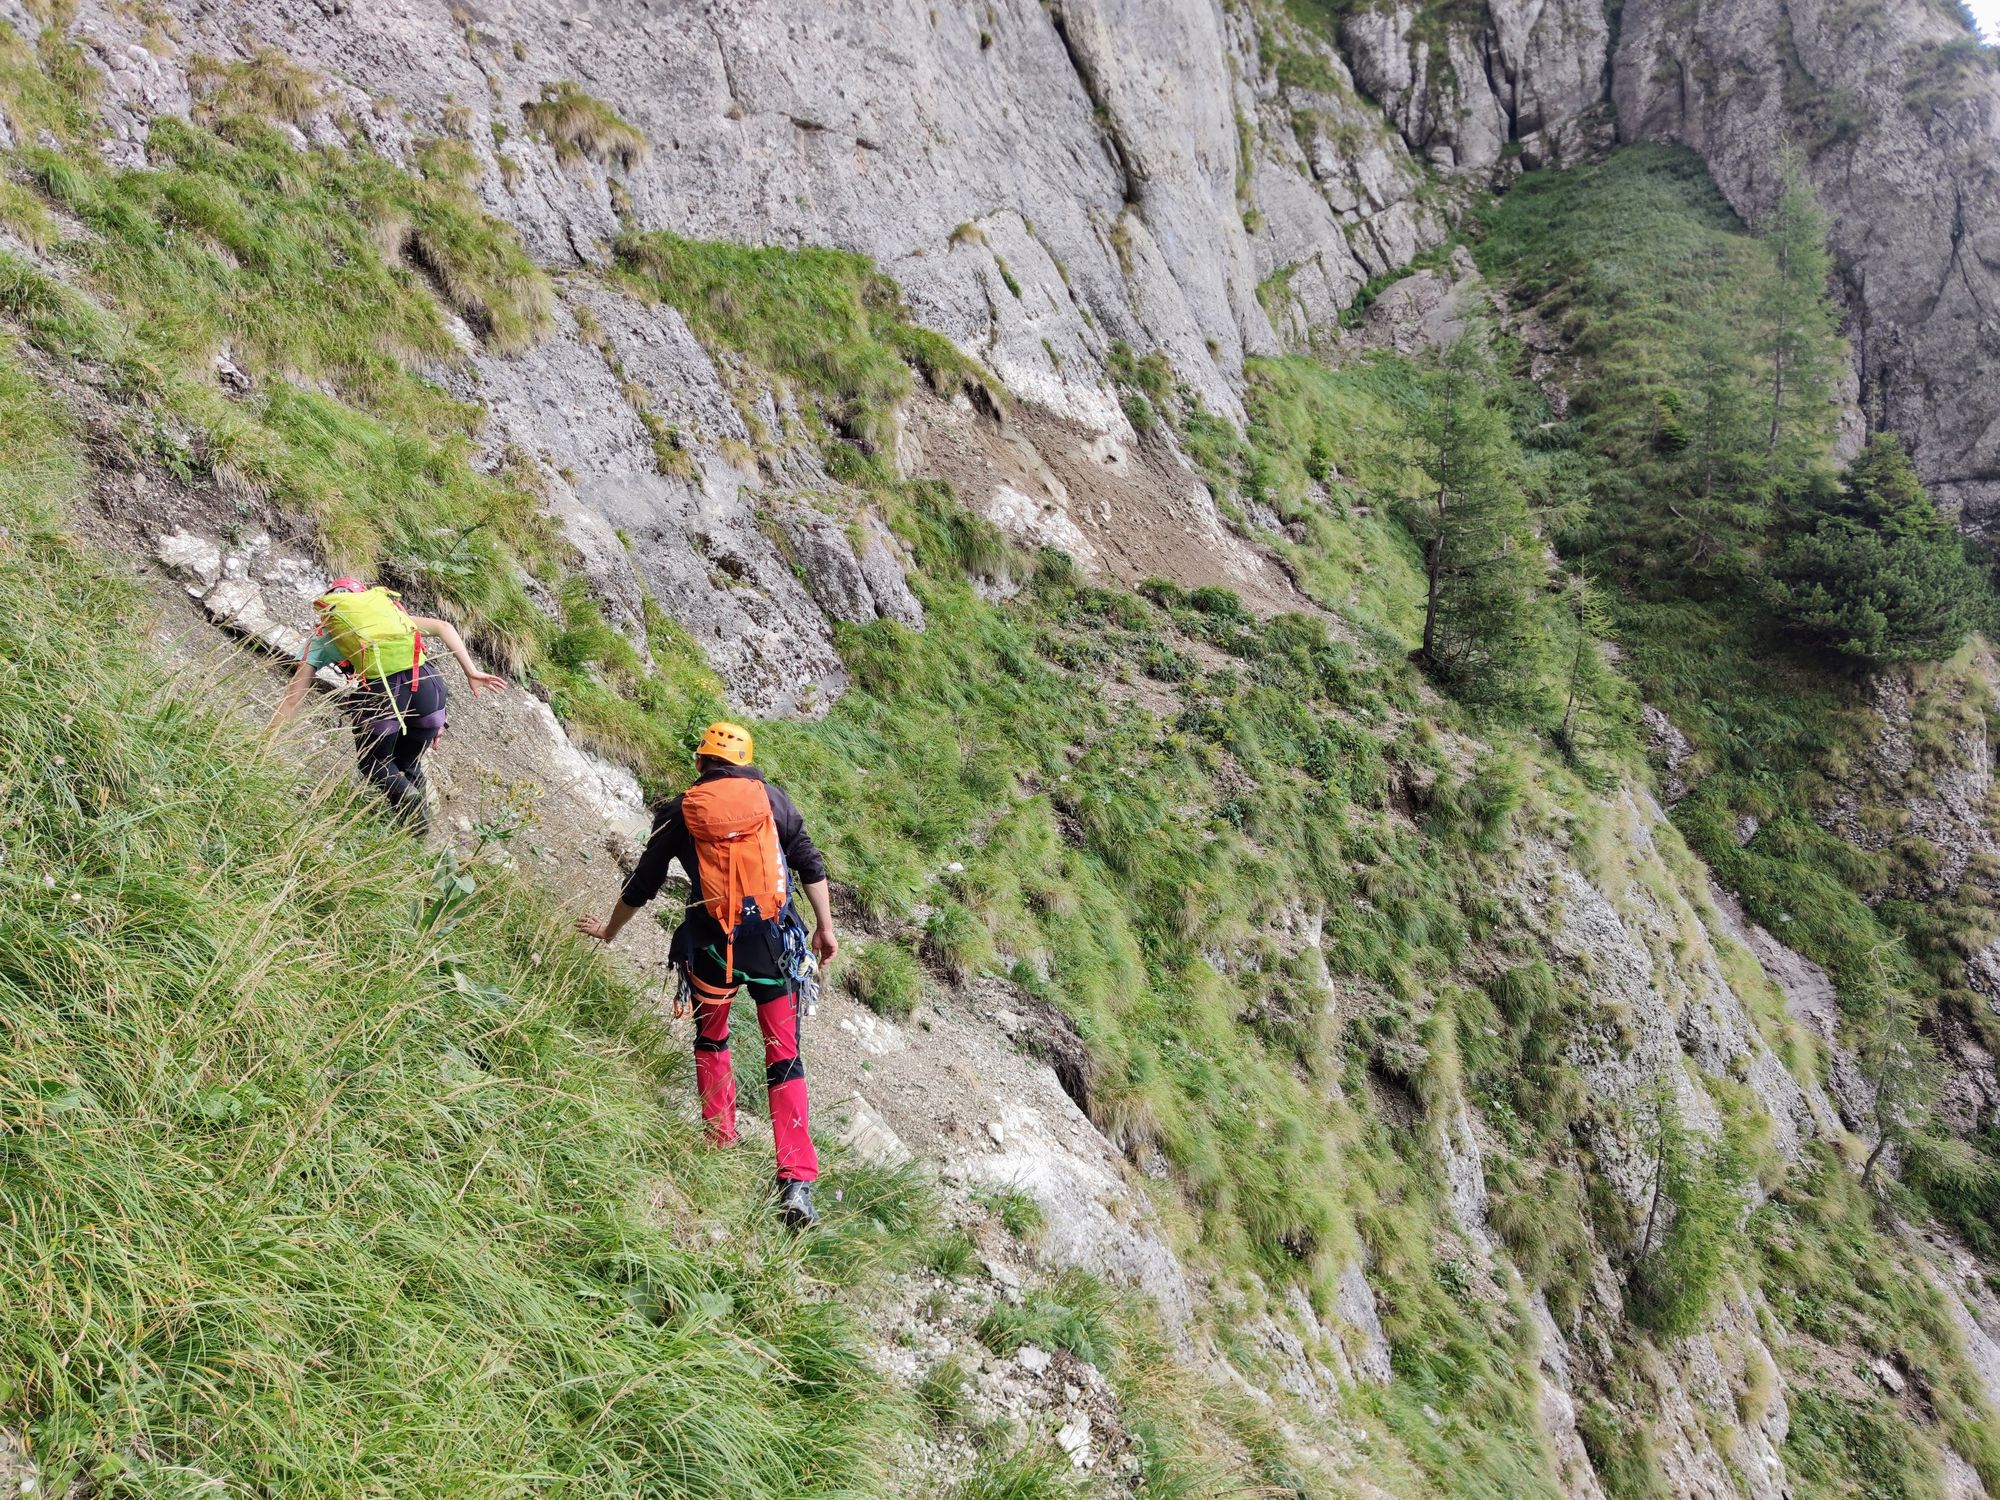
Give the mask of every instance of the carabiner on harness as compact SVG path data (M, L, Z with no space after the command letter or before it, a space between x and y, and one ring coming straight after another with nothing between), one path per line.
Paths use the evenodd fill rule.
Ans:
M809 1018L816 1015L822 984L817 956L812 952L804 923L795 905L788 901L781 924L784 967L793 983L797 1004L802 1015Z

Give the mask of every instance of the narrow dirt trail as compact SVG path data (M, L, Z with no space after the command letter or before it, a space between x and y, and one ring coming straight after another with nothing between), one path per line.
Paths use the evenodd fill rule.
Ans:
M846 994L837 959L827 993L802 1036L816 1136L872 1161L916 1161L960 1208L984 1192L1020 1191L1036 1199L1046 1221L1039 1252L1052 1264L1076 1264L1145 1289L1174 1327L1184 1323L1193 1302L1186 1273L1169 1249L1140 1178L1063 1089L1049 1065L1032 1055L1030 1006L997 979L954 988L927 974L916 1012L899 1023L879 1017ZM473 697L454 662L440 657L449 692L450 727L425 764L436 798L428 844L473 864L502 862L536 882L570 915L607 913L649 828L650 816L629 773L573 747L546 706L521 687ZM164 571L142 564L142 574L159 602L153 645L204 695L261 726L282 694L286 663L223 632ZM687 1044L687 1069L674 1083L693 1129L692 1020L670 1015L669 935L677 916L672 885L606 950L610 959L652 1002L661 1023ZM325 777L353 776L348 736L327 694L317 694L305 714L274 738L278 750ZM733 1026L743 1129L749 1149L770 1150L755 1019L740 1005ZM838 914L849 947L870 935Z

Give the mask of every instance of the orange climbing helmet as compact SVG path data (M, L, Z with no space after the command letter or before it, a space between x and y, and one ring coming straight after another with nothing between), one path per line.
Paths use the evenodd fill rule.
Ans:
M741 725L726 721L718 721L709 725L695 753L697 757L710 757L738 766L749 765L753 758L753 741L750 732Z

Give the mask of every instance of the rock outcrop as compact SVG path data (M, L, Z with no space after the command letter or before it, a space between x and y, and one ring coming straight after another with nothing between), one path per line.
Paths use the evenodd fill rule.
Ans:
M1501 3L1489 6L1477 28L1458 23L1446 8L1402 5L1353 9L1342 23L1341 38L1361 88L1380 104L1412 148L1440 167L1491 173L1510 152L1529 168L1577 158L1598 144L1609 47L1609 24L1602 9L1583 0L1554 4Z

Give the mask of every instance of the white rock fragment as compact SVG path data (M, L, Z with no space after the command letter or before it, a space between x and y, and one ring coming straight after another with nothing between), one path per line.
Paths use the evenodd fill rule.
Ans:
M995 1282L1004 1288L1017 1291L1021 1285L1021 1279L1018 1273L1004 1262L997 1260L987 1260L985 1263L987 1275Z
M240 394L249 392L253 385L252 378L236 364L226 346L214 357L214 367L218 382L226 389Z
M651 830L645 800L634 773L576 746L563 730L552 710L537 699L527 698L527 712L546 741L546 750L556 772L583 801L614 827L641 837Z
M902 1049L905 1044L900 1031L894 1024L870 1012L858 1011L853 1014L842 1016L837 1023L838 1029L853 1037L860 1051L870 1057L882 1057Z
M1059 1448L1070 1457L1073 1466L1080 1469L1088 1468L1092 1461L1089 1423L1085 1416L1077 1414L1056 1433L1056 1442Z
M911 1153L887 1122L860 1093L855 1093L836 1105L833 1112L835 1138L862 1161L877 1167L891 1167L908 1163Z
M156 555L166 567L190 582L190 592L198 595L217 582L222 572L222 555L219 547L207 539L177 528L173 533L159 537L156 546Z

